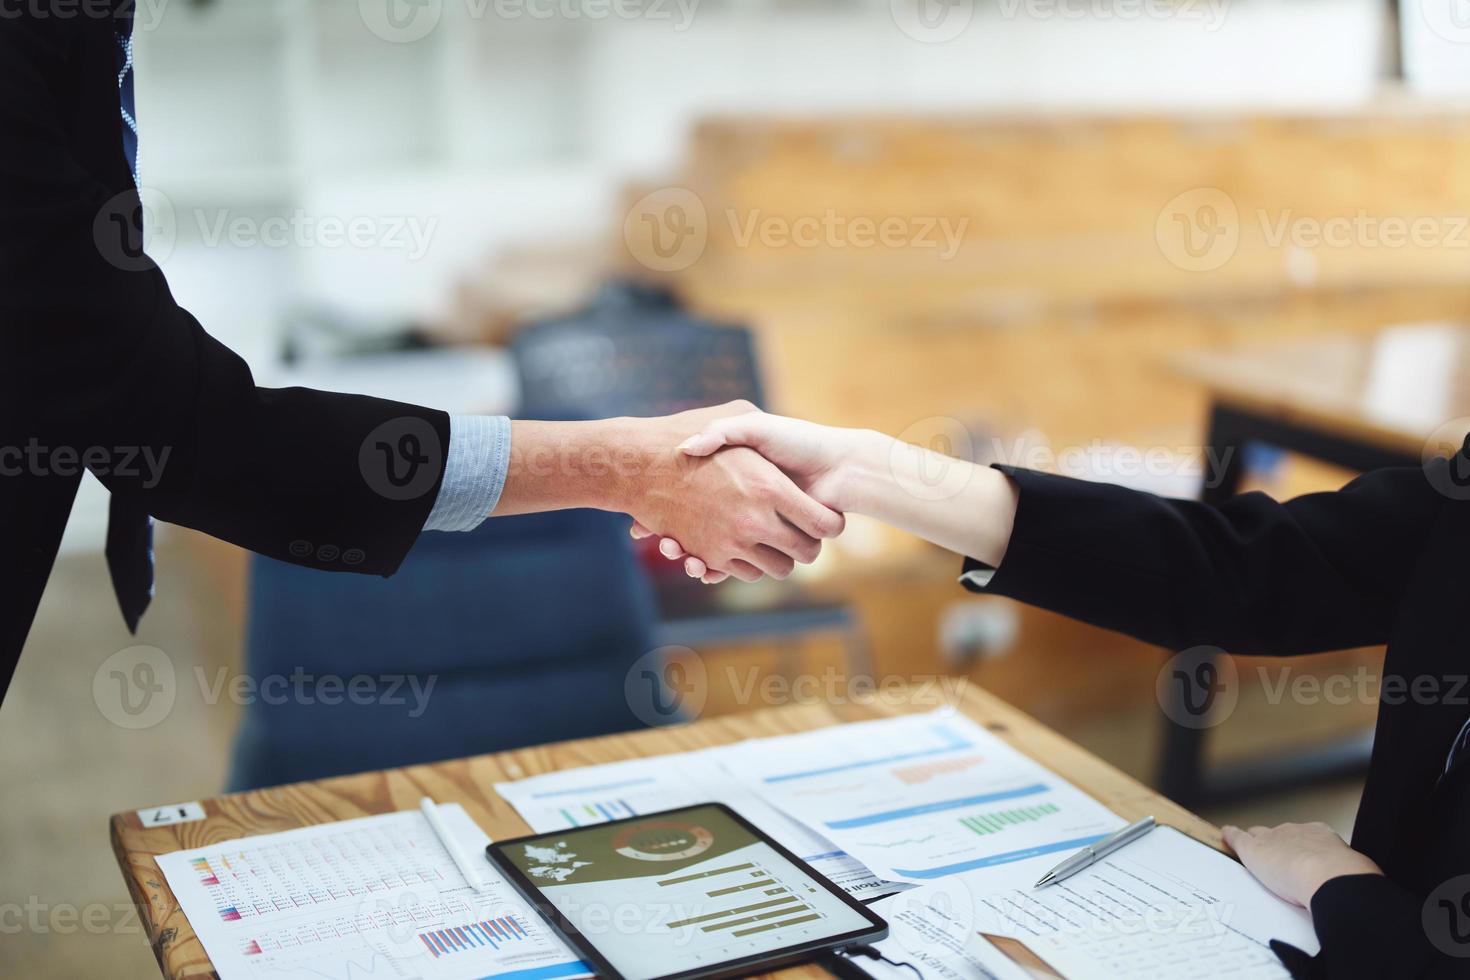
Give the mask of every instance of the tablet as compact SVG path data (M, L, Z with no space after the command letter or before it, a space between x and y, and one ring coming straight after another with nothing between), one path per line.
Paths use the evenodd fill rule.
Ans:
M729 807L711 803L490 844L486 854L520 892L602 976L632 980L677 980L758 973L810 959L826 951L885 938L888 925Z

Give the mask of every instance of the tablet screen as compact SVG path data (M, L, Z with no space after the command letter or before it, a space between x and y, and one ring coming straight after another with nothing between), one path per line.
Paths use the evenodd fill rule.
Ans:
M760 957L847 936L869 936L884 923L789 857L724 806L706 805L529 838L494 846L516 869L619 974L634 980L710 970L727 963Z

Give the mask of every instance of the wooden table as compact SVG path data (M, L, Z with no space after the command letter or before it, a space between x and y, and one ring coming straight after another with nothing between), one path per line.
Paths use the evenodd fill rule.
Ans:
M1206 480L1201 498L1208 503L1220 503L1237 493L1245 474L1244 446L1252 442L1264 443L1357 471L1421 465L1426 455L1449 455L1459 448L1470 428L1470 327L1453 324L1417 324L1229 351L1197 351L1172 360L1173 370L1205 387L1212 401L1206 447L1223 465ZM1206 773L1203 762L1206 728L1183 726L1167 720L1159 787L1167 796L1193 806L1297 786L1305 780L1330 778L1366 771L1372 733L1296 753L1282 753ZM1180 688L1171 688L1177 711L1184 712L1192 698Z
M213 977L211 964L155 862L157 855L247 836L414 808L425 794L440 802L460 802L485 832L498 840L530 832L528 825L495 792L492 784L562 769L716 746L747 738L799 732L848 721L871 719L935 707L932 703L904 708L892 707L895 698L885 696L883 704L794 705L700 721L689 725L549 745L399 769L372 772L203 800L205 820L146 830L134 811L113 815L110 826L114 850L165 978L175 979ZM967 686L958 707L976 721L1086 791L1127 820L1149 814L1217 848L1222 846L1218 830L991 695ZM811 966L781 972L782 977L826 977L824 970Z

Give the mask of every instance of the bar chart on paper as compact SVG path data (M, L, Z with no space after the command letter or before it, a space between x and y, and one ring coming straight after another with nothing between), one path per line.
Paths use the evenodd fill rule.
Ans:
M889 893L900 887L879 879L869 869L826 838L769 805L763 798L729 779L714 752L702 751L627 761L552 773L495 786L497 790L538 833L578 828L705 802L723 802L756 824L850 894L867 899Z
M369 980L416 977L426 980L552 980L589 975L589 968L528 909L505 880L487 870L488 887L482 892L471 888L423 816L415 811L329 824L160 856L159 864L201 940L220 980ZM464 848L473 853L489 841L459 806L443 807L444 818Z
M881 877L918 882L1079 848L1122 826L1122 820L1091 798L964 717L946 712L875 721L739 745L725 751L729 770L773 805L825 834Z

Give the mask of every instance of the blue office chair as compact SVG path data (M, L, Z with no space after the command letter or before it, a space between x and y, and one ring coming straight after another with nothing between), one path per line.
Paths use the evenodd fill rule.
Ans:
M645 578L636 572L625 518L594 510L495 519L466 534L424 534L392 579L314 571L264 558L252 561L246 670L259 684L269 677L287 677L284 703L255 702L247 706L235 747L230 787L233 791L633 729L643 725L625 698L624 679L635 660L653 648L654 606ZM304 703L293 689L316 690L314 682L290 680L296 673L341 677L340 704ZM356 704L349 694L354 676L371 677L378 699ZM389 690L403 674L419 679L417 690L405 682ZM278 702L282 681L261 690Z
M510 345L520 381L521 399L519 417L549 420L597 419L618 416L660 416L743 398L762 406L764 401L753 338L747 328L705 322L684 311L669 290L617 280L602 286L588 307L572 315L527 325Z
M520 418L570 420L626 416L658 416L743 398L763 407L764 393L753 337L747 328L704 321L681 308L673 292L663 287L616 280L603 285L588 306L575 314L527 325L511 344L521 389ZM835 632L842 640L851 672L871 671L870 650L854 610L846 604L808 596L794 585L754 603L737 601L739 584L710 590L687 578L680 565L657 557L654 540L640 546L643 567L654 583L660 612L657 643L698 648L736 643L774 641L786 650L798 636Z

